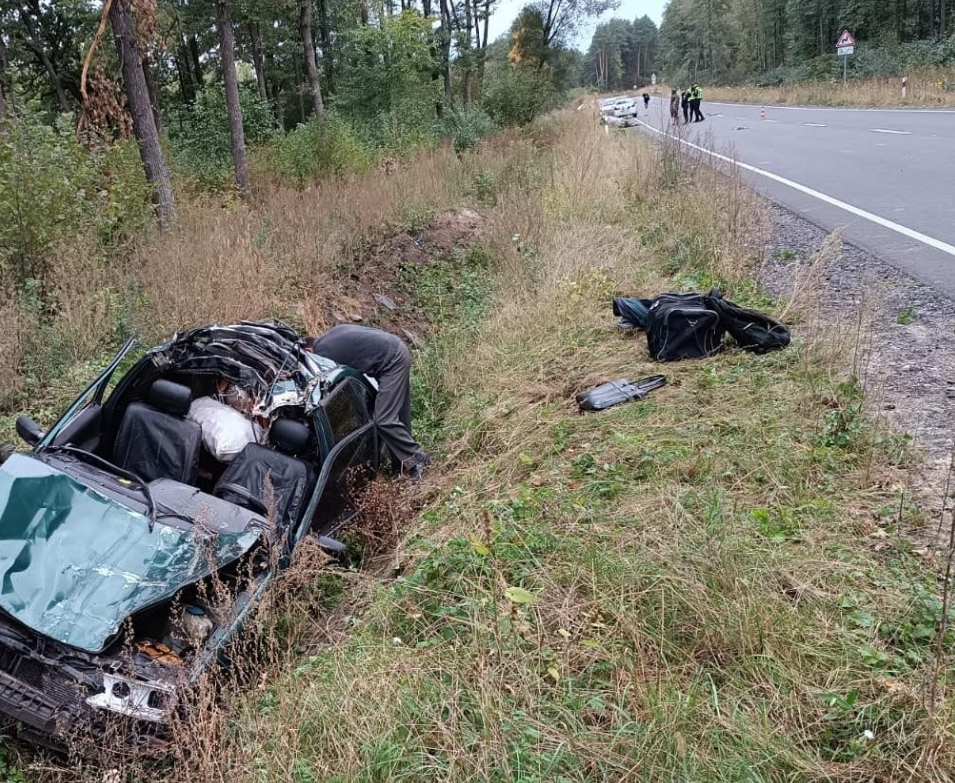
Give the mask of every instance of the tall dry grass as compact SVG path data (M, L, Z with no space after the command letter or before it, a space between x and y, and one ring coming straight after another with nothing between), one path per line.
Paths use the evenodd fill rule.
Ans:
M732 87L705 87L705 100L766 104L788 104L816 106L909 107L940 108L955 106L955 68L927 68L914 70L908 74L907 97L902 96L901 77L872 77L864 79L853 79L846 88L840 81L803 83L773 87L742 86Z
M9 415L26 408L44 423L57 414L93 370L85 365L106 362L110 348L134 331L146 347L184 328L208 322L275 317L286 319L307 330L323 327L322 308L375 240L425 223L435 212L456 206L476 170L499 171L518 139L508 134L461 158L448 148L423 151L413 158L356 176L324 179L299 189L266 182L258 185L252 205L193 201L182 205L179 222L167 232L150 232L120 254L108 256L93 237L67 236L52 253L46 305L15 291L0 292L0 308L7 326L0 342L0 402ZM0 426L13 428L10 415L0 422Z

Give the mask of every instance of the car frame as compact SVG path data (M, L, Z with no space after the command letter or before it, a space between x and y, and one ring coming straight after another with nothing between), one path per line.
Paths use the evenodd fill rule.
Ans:
M193 328L146 352L105 395L112 378L135 344L131 338L46 433L27 417L19 417L16 429L32 450L11 455L0 470L0 712L21 723L21 737L62 751L79 724L96 734L110 713L131 720L146 738L160 738L182 693L217 661L223 659L255 606L306 538L339 555L345 549L333 536L357 513L352 501L356 482L373 475L387 458L373 418L376 383L355 370L307 352L301 336L280 321L265 321ZM162 478L147 482L109 460L130 411L145 409L157 382L203 389L223 379L251 390L258 415L266 416L273 430L279 418L291 419L296 432L309 432L307 444L297 456L281 455L275 447L257 446L302 469L309 480L296 483L297 512L275 519L263 502L214 491L199 467L193 484ZM200 607L208 580L216 578L234 592L227 612L220 616L212 606ZM187 606L211 617L207 636L183 642ZM273 472L264 481L271 492Z

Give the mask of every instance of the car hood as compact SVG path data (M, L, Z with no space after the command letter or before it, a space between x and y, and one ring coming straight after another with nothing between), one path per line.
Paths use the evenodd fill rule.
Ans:
M18 621L38 633L90 653L99 653L109 644L127 617L173 596L179 590L242 556L257 541L258 532L210 534L157 523L151 533L147 517L109 498L34 457L13 454L0 469L0 607Z

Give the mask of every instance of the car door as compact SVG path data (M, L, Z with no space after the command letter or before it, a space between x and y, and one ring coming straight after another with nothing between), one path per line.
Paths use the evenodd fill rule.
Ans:
M318 482L319 499L312 518L311 529L321 535L331 533L345 525L356 513L355 498L378 467L378 438L371 412L371 397L368 388L355 378L348 377L339 383L323 402L319 410L333 444L323 463Z
M136 338L130 337L123 345L104 370L97 376L65 411L39 442L38 448L54 445L83 442L89 440L98 441L103 398L111 378L126 356L136 344Z

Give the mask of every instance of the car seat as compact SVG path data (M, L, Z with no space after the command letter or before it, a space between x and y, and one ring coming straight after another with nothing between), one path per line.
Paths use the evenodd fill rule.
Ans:
M188 386L161 379L154 382L148 390L145 402L133 402L126 409L118 430L113 451L113 462L146 482L161 478L171 479L188 484L195 482L201 443L201 429L198 424L186 417L192 400L192 393Z
M216 496L270 517L275 525L284 527L293 523L299 518L315 480L315 469L300 457L310 443L310 430L307 424L291 419L277 419L271 423L269 438L274 449L255 443L247 444L221 476L214 490Z

